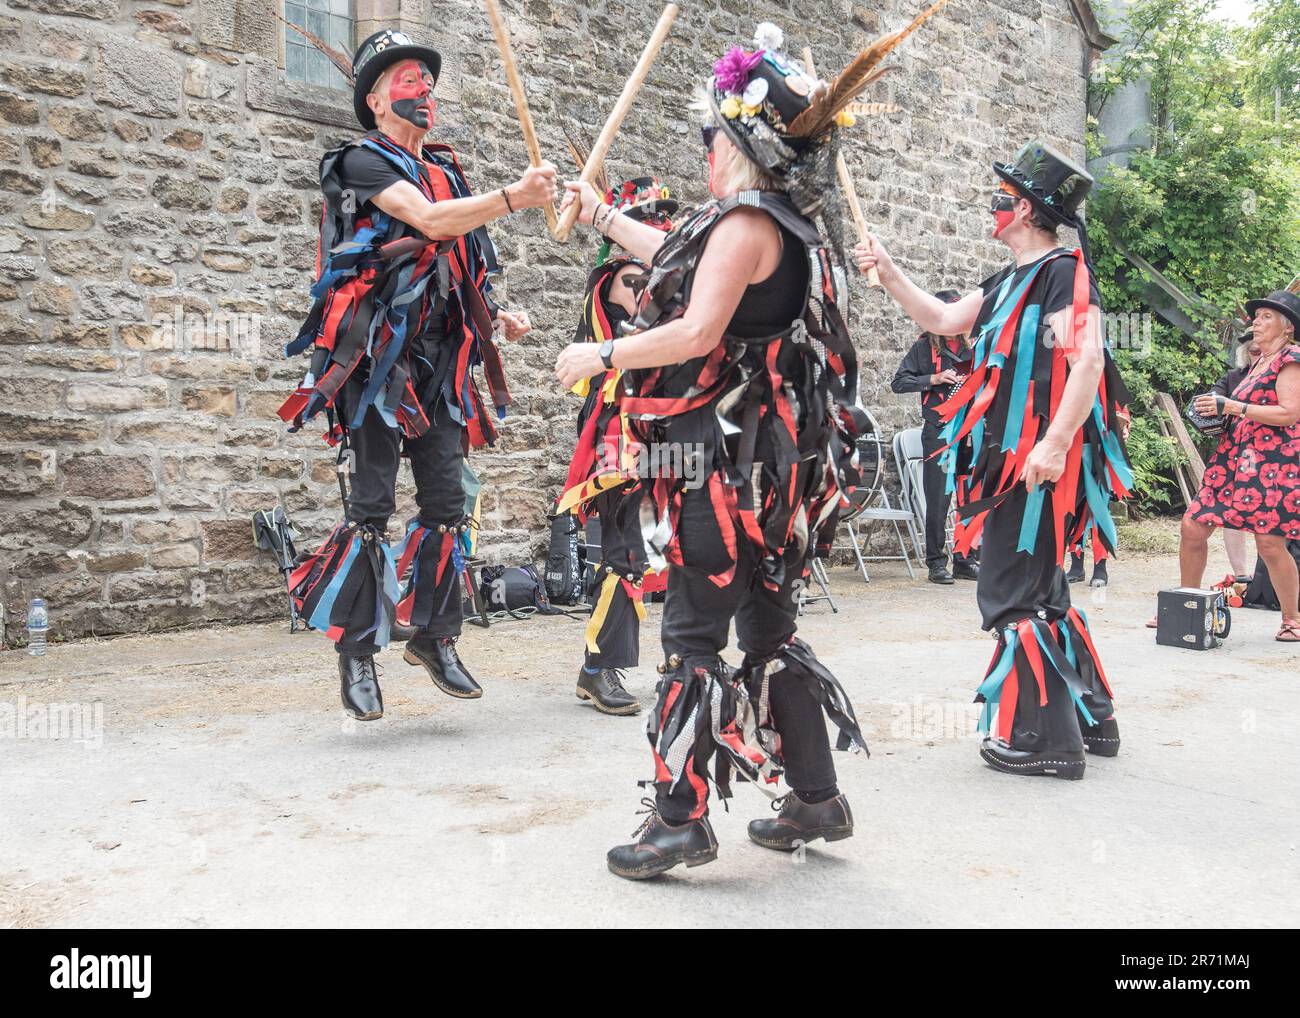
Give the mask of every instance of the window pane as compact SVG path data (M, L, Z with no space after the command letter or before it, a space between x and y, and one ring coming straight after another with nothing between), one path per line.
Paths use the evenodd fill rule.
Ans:
M314 85L329 85L329 71L326 67L325 54L313 47L307 51L307 80Z
M351 19L352 13L351 6L352 8L351 0L332 0L330 7L331 11L335 14L344 16Z
M341 49L350 55L353 50L351 21L347 18L335 15L330 18L332 30L330 40L331 44Z
M285 17L290 23L301 26L305 25L303 8L300 4L285 3Z
M289 78L296 80L305 80L305 50L302 46L288 45L286 49L286 71Z
M323 39L326 39L329 29L327 15L309 8L307 12L307 22L306 27L314 34Z

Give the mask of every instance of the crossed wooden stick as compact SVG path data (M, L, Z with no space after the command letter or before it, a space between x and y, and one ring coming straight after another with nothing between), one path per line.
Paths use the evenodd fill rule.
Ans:
M642 85L677 16L678 6L670 2L664 10L644 50L589 154L581 172L580 180L588 184L597 176L611 143ZM523 86L514 58L507 27L496 0L484 0L515 103L531 165L536 166L542 163L540 150ZM554 237L562 242L567 240L580 210L580 202L574 201L558 221L554 208L548 204L544 209L549 227Z

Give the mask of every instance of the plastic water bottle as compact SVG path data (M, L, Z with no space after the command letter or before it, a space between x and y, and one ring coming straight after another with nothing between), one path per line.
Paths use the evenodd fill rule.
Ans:
M29 638L29 655L40 656L46 653L48 627L48 615L46 605L42 598L33 598L28 609L27 620L27 627Z

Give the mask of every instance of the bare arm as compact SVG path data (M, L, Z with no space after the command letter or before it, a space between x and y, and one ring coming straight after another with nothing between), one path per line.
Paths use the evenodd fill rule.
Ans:
M578 218L580 222L597 227L611 240L639 260L649 263L667 236L662 230L634 220L618 212L614 212L605 204L592 186L581 181L565 181L566 194L561 204L561 214L576 200L581 202Z
M410 181L397 181L372 197L371 202L386 213L418 230L431 240L443 240L463 236L493 220L509 213L505 195L515 210L541 206L554 200L555 188L555 167L548 162L529 168L521 178L504 189L474 196L430 202Z
M662 245L667 235L664 231L652 226L638 222L620 212L612 213L607 222L601 222L606 236L638 259L649 263Z
M1256 422L1275 427L1288 427L1300 420L1300 364L1292 363L1283 367L1276 382L1277 406L1267 406L1229 399L1226 404L1226 411L1231 414L1246 417ZM1197 402L1199 411L1205 412L1200 402L1207 397L1200 397Z
M972 330L983 301L982 291L972 291L955 303L946 303L918 287L894 262L882 244L872 235L868 234L866 240L855 246L854 255L860 271L865 275L872 266L877 269L882 286L921 329L942 336L969 334Z

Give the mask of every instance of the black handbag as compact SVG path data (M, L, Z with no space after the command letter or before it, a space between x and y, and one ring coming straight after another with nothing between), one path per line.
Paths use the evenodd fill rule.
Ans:
M1185 415L1194 428L1201 434L1210 437L1219 435L1227 430L1228 424L1226 415L1218 415L1207 417L1202 415L1195 410L1195 399L1186 407Z

